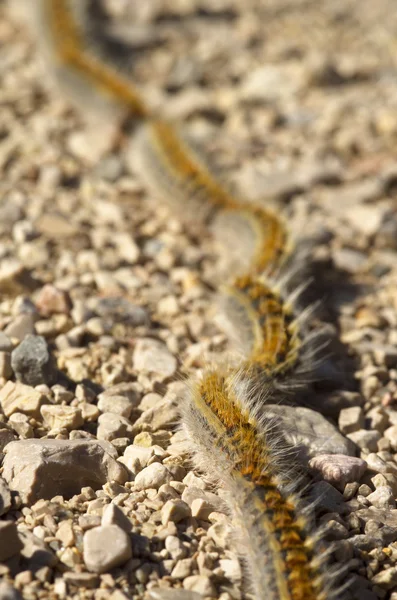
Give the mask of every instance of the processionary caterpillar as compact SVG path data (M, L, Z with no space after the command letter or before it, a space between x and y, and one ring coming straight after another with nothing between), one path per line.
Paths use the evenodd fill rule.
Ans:
M119 116L131 117L139 123L132 139L138 174L179 212L190 213L205 226L213 226L223 242L228 227L242 231L247 244L240 248L238 237L232 239L236 278L220 287L221 302L229 328L239 343L240 362L229 367L206 370L199 381L191 381L190 392L181 409L181 423L189 435L196 464L227 492L231 517L236 530L235 541L245 572L245 595L260 600L329 600L340 593L332 590L332 578L324 574L322 552L303 512L297 490L300 480L294 472L293 449L289 448L279 424L272 418L266 416L266 401L275 401L306 382L299 374L311 371L304 355L308 342L306 330L279 282L281 273L286 270L293 251L285 224L273 211L237 198L216 178L179 132L177 127L153 115L131 81L91 52L88 35L80 18L82 1L78 10L71 0L32 0L31 4L47 60L60 83L79 107L82 90L87 99L99 98L98 103L90 101L90 110L95 112L102 102Z

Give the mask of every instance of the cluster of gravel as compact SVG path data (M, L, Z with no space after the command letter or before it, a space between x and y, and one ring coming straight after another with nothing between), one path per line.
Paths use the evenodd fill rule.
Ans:
M187 441L177 428L178 408L187 390L182 378L227 355L227 342L213 318L212 293L218 282L216 252L209 235L185 231L177 216L146 194L124 153L110 148L100 155L81 119L43 79L42 66L26 32L11 21L1 5L0 28L0 599L65 599L238 600L242 597L240 565L230 546L231 529L221 491L217 494L190 464ZM285 213L294 236L313 238L312 255L319 272L316 281L335 356L323 365L324 381L305 407L273 406L269 408L284 424L289 440L303 449L301 458L315 478L310 491L326 544L335 543L334 558L355 578L346 598L353 600L397 600L397 574L397 224L395 147L397 135L397 85L395 56L389 51L397 36L397 19L392 0L303 2L239 0L165 0L131 3L104 1L112 20L111 31L132 46L134 76L155 108L184 121L246 197L267 200Z

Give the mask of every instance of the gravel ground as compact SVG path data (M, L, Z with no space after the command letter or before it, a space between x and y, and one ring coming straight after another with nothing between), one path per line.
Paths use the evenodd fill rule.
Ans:
M226 340L213 318L213 293L217 279L217 257L211 237L187 231L176 216L148 195L131 168L126 152L109 149L100 155L92 131L45 80L35 47L26 31L11 21L0 3L0 457L2 464L0 483L0 599L51 598L186 600L242 598L240 564L230 549L230 529L221 492L215 495L206 481L191 469L183 436L174 429L181 395L187 392L182 379L228 351ZM245 197L273 203L286 217L295 236L312 239L315 286L337 355L324 366L324 382L308 402L328 418L304 408L277 407L293 440L302 445L315 479L311 493L317 501L317 525L323 525L325 543L335 543L335 558L355 577L347 600L397 600L397 466L397 94L397 12L394 1L284 0L153 0L144 3L107 0L112 34L131 46L133 76L154 108L181 120Z

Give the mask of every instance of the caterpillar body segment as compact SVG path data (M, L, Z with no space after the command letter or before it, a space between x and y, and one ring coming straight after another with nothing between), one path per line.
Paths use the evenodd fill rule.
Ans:
M224 261L223 271L240 274L249 273L273 275L277 274L286 262L291 251L287 229L282 220L270 209L240 201L239 205L235 208L218 212L211 227L213 232L220 245L220 253ZM232 243L236 239L240 242L236 244Z
M170 204L185 221L206 223L211 220L213 213L222 209L237 208L237 202L215 179L204 163L185 141L183 136L179 134L178 129L169 122L157 119L148 121L140 130L132 141L132 161L136 170L143 178L148 187Z
M79 2L75 0L16 0L18 7L14 11L34 29L48 70L52 75L61 92L90 120L109 119L116 121L128 118L141 119L148 117L149 111L132 82L126 77L87 51L88 41L85 36L86 33L81 25L82 16L88 9L86 0Z
M236 373L222 374L218 372L211 372L204 375L202 380L195 385L182 410L182 421L192 442L195 460L199 467L227 490L236 539L236 548L242 550L242 560L251 593L255 599L284 600L323 600L321 568L314 566L313 543L308 533L305 519L299 515L299 500L292 494L282 491L290 487L291 465L288 466L288 448L275 422L259 417L255 402L247 393L246 382ZM213 459L216 450L217 461Z
M264 271L271 273L281 267L290 251L285 224L271 211L261 207L252 205L233 196L216 178L199 155L178 131L175 126L165 121L156 119L147 121L133 141L131 158L136 170L154 192L162 196L180 215L187 222L201 222L211 225L213 232L228 256L229 268L240 273L251 271L258 274Z

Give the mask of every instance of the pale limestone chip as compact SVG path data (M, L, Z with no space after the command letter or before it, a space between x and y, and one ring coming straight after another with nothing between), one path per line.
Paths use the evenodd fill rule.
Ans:
M135 482L135 489L138 490L150 489L151 488L158 489L160 486L173 480L173 477L169 470L163 465L160 463L153 463L145 468L139 473L136 475Z
M84 422L80 408L63 405L45 405L41 407L41 414L46 425L51 429L60 429L64 428L69 430L76 429L82 426Z
M191 517L191 512L190 508L187 503L181 500L175 499L171 499L166 502L161 511L161 517L163 526L164 525L171 521L177 523L186 518Z
M43 404L48 403L48 399L40 392L31 387L18 382L8 381L4 387L0 390L0 404L4 413L9 418L13 413L18 412L28 415L37 419L40 419L40 410Z
M116 525L107 525L94 528L88 531L84 534L83 545L83 553L84 561L88 570L97 573L104 573L116 567L124 564L131 558L132 554L131 542L127 533L122 529Z

